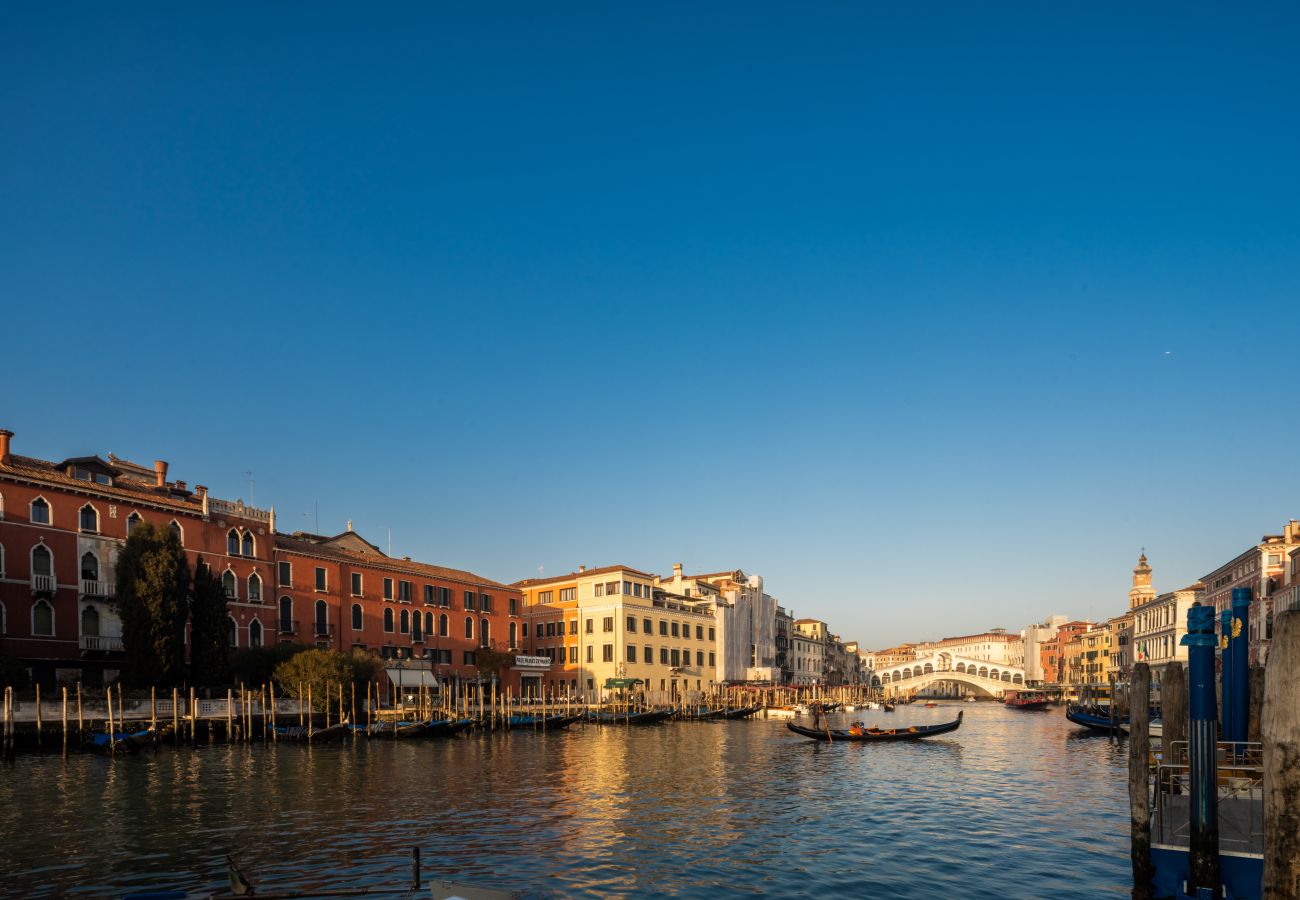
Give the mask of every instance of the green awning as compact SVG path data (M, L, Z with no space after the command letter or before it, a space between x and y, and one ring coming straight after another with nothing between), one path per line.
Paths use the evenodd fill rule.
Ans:
M620 689L633 687L642 683L642 680L637 678L607 678L603 688L608 689Z

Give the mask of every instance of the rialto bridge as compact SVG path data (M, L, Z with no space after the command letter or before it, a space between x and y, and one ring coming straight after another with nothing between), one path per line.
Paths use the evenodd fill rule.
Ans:
M917 659L878 670L874 674L873 684L876 680L887 696L912 695L939 682L949 682L964 685L979 693L996 697L1001 696L1008 690L1024 686L1025 674L1022 668L996 664L943 651L935 651Z

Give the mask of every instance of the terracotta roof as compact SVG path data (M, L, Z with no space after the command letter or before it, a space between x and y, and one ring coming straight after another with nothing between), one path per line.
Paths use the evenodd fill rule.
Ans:
M276 549L305 556L328 559L418 576L462 582L476 586L510 590L510 586L467 571L413 561L365 554L334 546L320 544L277 533L275 537Z
M114 486L70 477L53 462L12 454L10 466L0 466L0 476L7 475L18 478L24 478L57 486L70 488L82 493L112 498L145 502L201 515L201 504L186 492L181 496L176 496L171 488L158 488L152 483L124 477L116 477Z
M526 579L514 582L512 586L521 588L548 584L563 581L574 580L585 577L616 572L625 572L647 578L653 578L657 576L623 565L613 565L577 572L573 572L566 575L554 576L548 578Z

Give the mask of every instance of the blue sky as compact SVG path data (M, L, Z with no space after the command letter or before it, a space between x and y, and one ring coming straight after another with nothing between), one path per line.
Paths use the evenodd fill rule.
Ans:
M1055 613L1098 618L1121 611L1139 547L1146 546L1161 591L1189 583L1300 512L1289 460L1300 433L1291 405L1300 247L1300 73L1294 5L931 4L913 9L855 4L408 6L292 5L5 7L0 31L0 330L6 359L0 425L16 430L15 450L49 458L93 452L171 461L175 476L235 496L276 505L283 528L356 529L397 552L507 580L618 561L653 571L739 567L762 574L784 604L870 646L1025 623Z

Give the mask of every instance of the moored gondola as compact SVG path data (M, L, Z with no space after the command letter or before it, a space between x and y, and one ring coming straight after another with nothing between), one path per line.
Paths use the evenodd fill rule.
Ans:
M1120 730L1118 726L1127 726L1129 722L1127 715L1112 722L1108 711L1099 707L1086 707L1071 703L1066 710L1066 718L1071 722L1089 729L1109 733Z
M326 743L337 740L350 733L351 729L347 721L322 728L310 728L306 726L278 726L268 725L268 734L273 736L277 740L307 743Z
M806 737L825 742L870 742L915 740L952 732L959 728L964 714L959 712L957 719L950 722L933 725L922 725L905 728L881 729L874 727L853 727L849 729L810 728L789 722L786 727L791 731Z
M506 727L513 729L528 730L552 730L566 728L584 717L581 713L567 715L563 714L547 715L519 714L507 716L504 721Z
M86 746L93 751L104 753L128 753L137 752L155 744L157 735L155 725L141 731L130 732L94 733L87 735Z
M675 709L661 709L659 710L631 711L588 711L587 716L588 720L597 724L618 725L644 725L657 724L675 715Z
M426 728L425 734L430 737L449 737L463 732L474 726L475 722L474 718L461 718L457 719L451 719L431 720L425 724Z
M722 718L734 720L748 718L763 708L763 704L759 703L752 705L724 711Z

